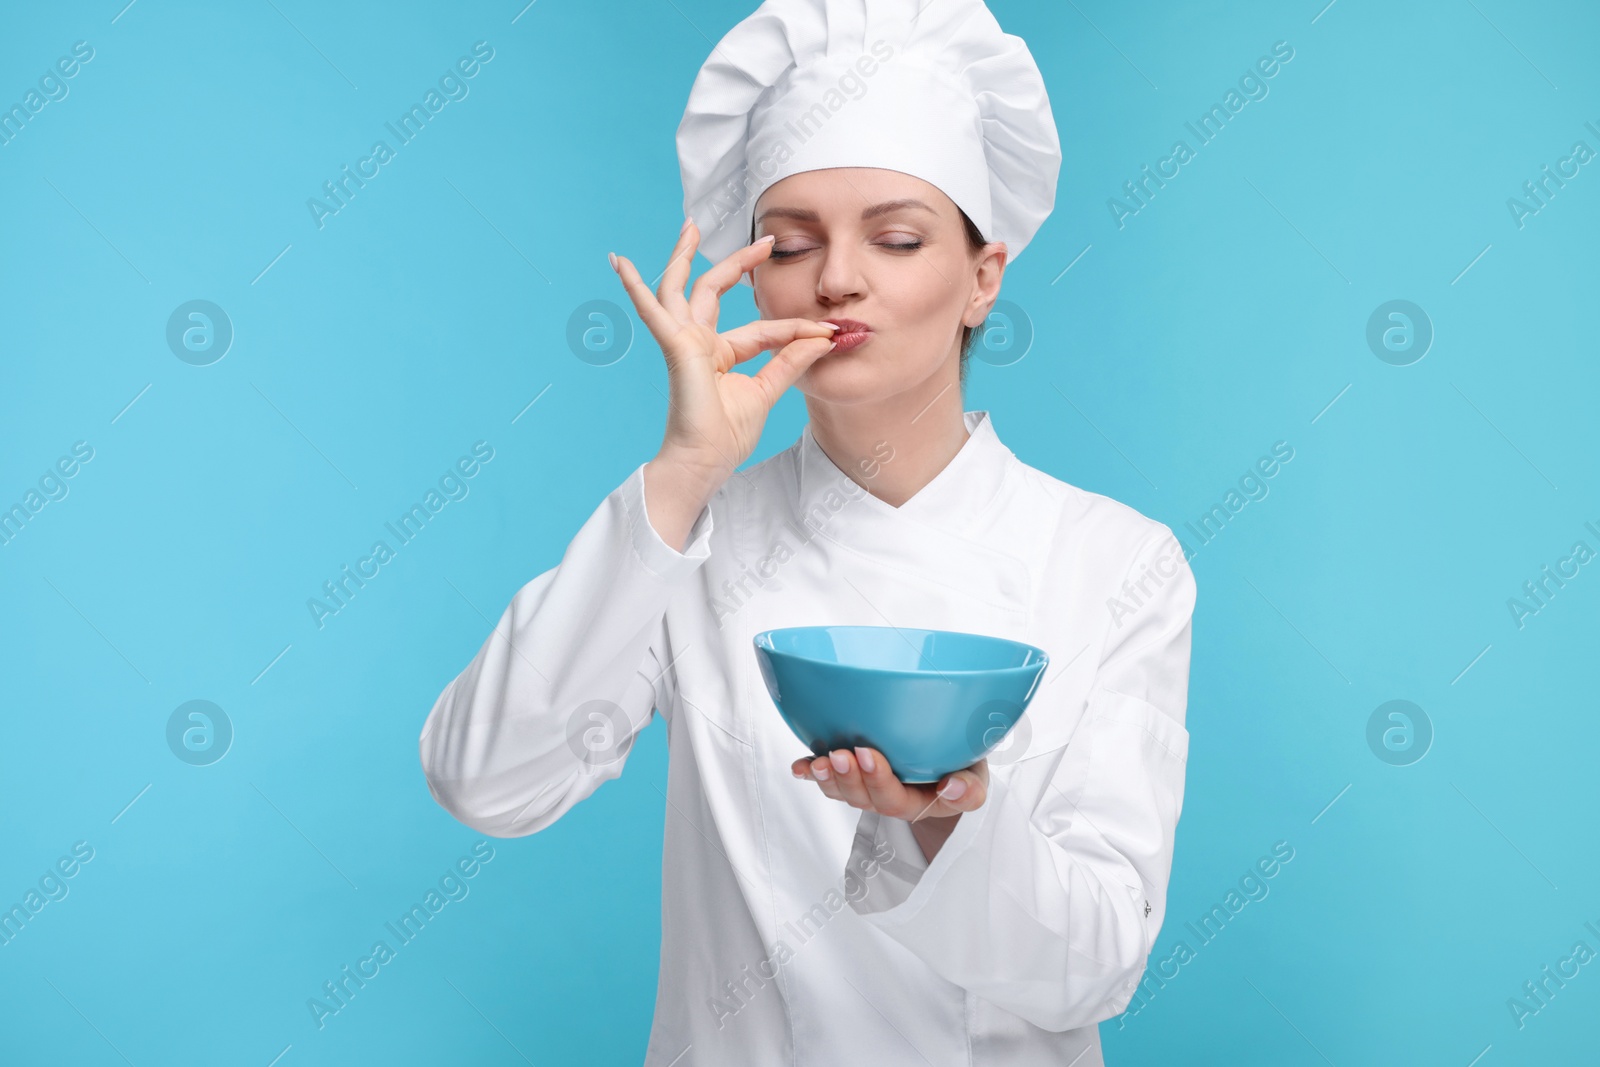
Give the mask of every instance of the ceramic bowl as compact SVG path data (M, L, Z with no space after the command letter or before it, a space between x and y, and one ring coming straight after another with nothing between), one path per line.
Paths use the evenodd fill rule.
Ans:
M964 769L991 752L1014 726L1034 694L1049 662L1046 652L1034 646L998 637L954 631L868 626L809 626L767 630L752 640L766 687L784 721L815 757L839 748L870 747L882 752L900 781L931 784L954 770Z

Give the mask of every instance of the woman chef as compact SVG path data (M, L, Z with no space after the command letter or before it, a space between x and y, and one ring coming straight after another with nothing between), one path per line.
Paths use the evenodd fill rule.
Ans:
M420 735L420 756L433 797L464 824L499 838L538 833L623 770L632 739L660 712L670 739L659 981L647 1065L1102 1064L1096 1024L1126 1008L1162 923L1187 759L1186 698L1195 585L1178 543L1164 524L1023 464L1001 441L988 411L963 411L964 351L997 297L1003 273L1052 208L1061 153L1043 81L1023 40L1004 33L980 0L769 0L722 39L696 77L677 139L689 218L654 294L629 259L612 257L625 289L665 355L671 393L662 448L601 501L554 567L523 586L471 663L439 696ZM919 627L991 634L1038 645L1052 656L1048 675L1001 750L933 786L903 785L871 748L810 757L778 714L760 675L751 637L766 628L829 624ZM804 395L810 422L792 447L744 471L770 408L791 384ZM718 298L742 280L752 283L760 320L718 332ZM715 264L684 294L696 245ZM769 349L774 356L753 376L732 368Z

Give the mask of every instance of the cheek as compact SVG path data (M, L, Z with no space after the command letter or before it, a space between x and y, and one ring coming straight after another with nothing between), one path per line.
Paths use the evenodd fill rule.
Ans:
M812 305L812 285L801 277L801 272L764 269L758 266L751 276L753 284L753 296L759 315L771 319L808 316Z
M890 264L897 269L884 272L881 289L886 298L893 300L899 318L908 325L924 329L953 329L963 310L961 295L969 291L970 268L963 260L932 251L926 251L921 255Z
M894 279L883 293L885 307L890 310L900 342L896 347L905 350L907 355L920 360L939 361L956 336L964 305L956 300L955 275L951 269L939 264L918 264L916 270L904 272L905 277Z

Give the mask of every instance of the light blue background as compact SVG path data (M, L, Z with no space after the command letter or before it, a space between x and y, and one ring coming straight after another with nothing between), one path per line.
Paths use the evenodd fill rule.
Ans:
M320 1031L305 1004L481 839L433 804L416 759L422 719L518 587L553 564L582 521L661 441L666 375L647 333L604 368L577 358L566 342L567 317L586 300L626 301L604 258L613 249L659 270L682 217L673 135L690 82L713 42L751 8L728 0L410 5L116 1L10 7L0 39L0 102L9 108L79 39L95 55L0 153L0 506L10 507L80 439L95 455L0 553L5 701L0 904L16 903L77 840L95 856L0 954L0 1062L81 1064L638 1063L650 1025L658 953L665 730L652 724L618 779L540 835L503 842L457 900ZM1519 1029L1506 1002L1600 926L1595 689L1600 566L1589 564L1519 630L1506 602L1581 539L1600 551L1593 304L1600 164L1591 163L1520 229L1506 202L1581 139L1600 151L1599 15L1591 4L1468 0L1130 5L1001 1L1001 25L1026 39L1044 72L1066 153L1055 211L1004 281L1036 332L1028 355L1005 367L974 360L966 407L992 410L1000 436L1025 462L1159 518L1182 534L1280 440L1295 456L1211 543L1198 548L1187 790L1158 961L1185 939L1197 955L1136 1014L1101 1025L1111 1064L1559 1064L1591 1056L1600 1030L1600 965L1589 964ZM305 604L480 439L495 459L321 630ZM495 58L320 230L305 204L480 39ZM1106 205L1280 41L1295 54L1222 133L1119 230ZM193 298L223 306L237 334L225 359L201 368L178 360L164 341L168 315ZM1366 346L1367 317L1391 298L1419 303L1437 333L1421 362L1392 367ZM236 733L224 760L195 768L167 748L167 718L192 698L221 705ZM1392 767L1367 746L1368 717L1391 698L1418 703L1436 733L1421 762ZM1281 840L1295 856L1208 946L1185 931ZM797 439L805 407L792 393L774 411L756 461ZM752 314L741 288L724 321Z

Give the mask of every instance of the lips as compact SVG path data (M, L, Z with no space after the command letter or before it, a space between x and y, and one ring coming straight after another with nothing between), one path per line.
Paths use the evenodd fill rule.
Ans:
M869 340L873 331L868 325L857 320L835 317L827 320L840 328L833 335L833 352L844 352L855 348Z

